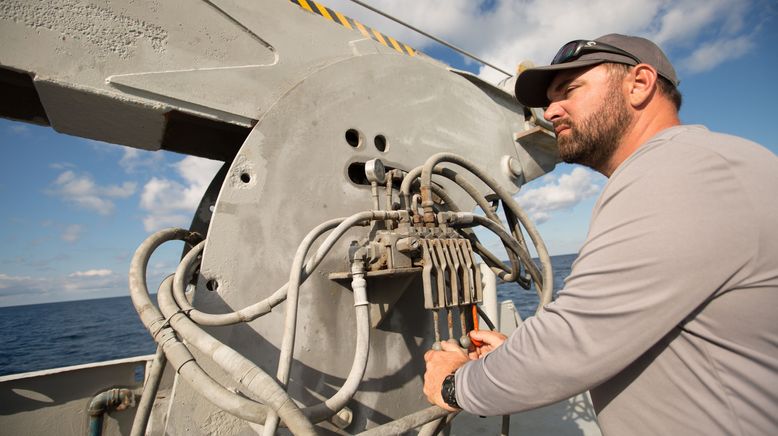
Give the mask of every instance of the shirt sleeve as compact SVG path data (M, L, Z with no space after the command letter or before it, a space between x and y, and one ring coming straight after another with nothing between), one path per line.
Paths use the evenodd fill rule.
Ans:
M697 150L693 147L668 147L638 150L609 181L594 211L588 237L557 300L547 305L544 312L527 320L496 350L483 359L469 362L458 371L456 379L457 402L468 412L483 415L514 413L550 404L590 389L611 378L648 350L715 294L724 291L747 263L755 244L751 230L742 224L751 212L726 162L715 153Z

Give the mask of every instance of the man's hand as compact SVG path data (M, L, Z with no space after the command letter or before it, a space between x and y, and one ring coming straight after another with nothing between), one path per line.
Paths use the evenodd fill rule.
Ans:
M461 348L455 342L443 341L441 344L442 351L438 351L430 350L425 353L426 371L424 377L424 392L429 402L449 411L457 411L442 400L441 392L443 380L447 376L470 360L465 350Z
M480 343L482 344L469 353L469 358L474 360L482 358L501 345L505 341L507 337L500 332L484 330L477 331L470 331L469 335L472 341L476 343Z

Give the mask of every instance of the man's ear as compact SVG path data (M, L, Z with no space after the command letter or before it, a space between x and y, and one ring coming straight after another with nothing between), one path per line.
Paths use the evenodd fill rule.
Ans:
M652 66L645 64L639 64L631 70L630 75L629 93L628 98L631 105L636 108L641 108L645 106L656 91L658 75L656 71Z

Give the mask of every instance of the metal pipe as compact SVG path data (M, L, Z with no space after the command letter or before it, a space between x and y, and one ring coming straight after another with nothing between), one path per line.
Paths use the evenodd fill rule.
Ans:
M380 204L378 188L378 184L376 181L372 181L371 184L371 190L372 206L374 210L379 210L380 208Z
M510 415L503 415L501 421L501 436L509 436L510 434Z
M143 390L133 422L131 432L131 436L141 436L145 435L149 419L167 361L162 347L157 345L157 349L146 379Z
M134 394L130 389L122 388L115 388L100 393L93 397L88 406L87 413L89 416L89 432L90 436L100 436L102 432L104 414L112 410L116 410L120 411L135 405L135 399Z
M488 316L490 318L499 324L498 313L496 282L496 278L494 273L491 268L490 268L484 264L479 264L481 275L483 294L483 298L482 309Z

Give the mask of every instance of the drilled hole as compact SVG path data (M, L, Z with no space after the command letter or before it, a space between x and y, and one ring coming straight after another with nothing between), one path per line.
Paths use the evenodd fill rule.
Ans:
M217 280L213 279L212 279L206 282L206 288L210 291L215 291L218 289L219 285Z
M249 183L251 180L251 176L247 173L242 173L240 176L241 181L244 183Z
M353 129L348 129L345 134L345 138L347 142L350 146L355 148L359 146L361 141L360 140L360 134L357 130Z
M384 135L377 135L374 139L374 144L376 148L377 149L381 152L385 152L387 147L387 143L386 139Z

